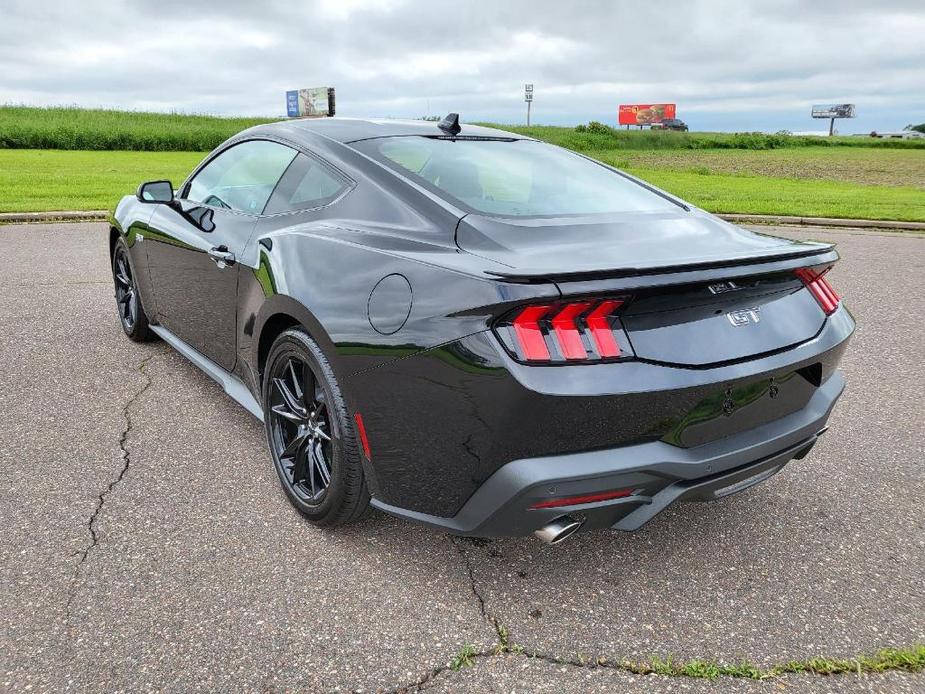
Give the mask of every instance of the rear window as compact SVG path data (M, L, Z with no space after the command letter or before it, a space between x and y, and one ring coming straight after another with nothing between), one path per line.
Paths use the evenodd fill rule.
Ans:
M372 139L356 143L357 149L433 188L474 211L493 216L547 216L626 212L678 210L674 203L608 168L560 148L530 140L455 140L413 136Z

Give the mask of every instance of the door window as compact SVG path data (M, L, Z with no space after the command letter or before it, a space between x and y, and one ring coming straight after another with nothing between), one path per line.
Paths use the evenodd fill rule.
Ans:
M219 155L203 168L193 179L188 188L187 199L207 205L253 214L261 214L278 181L296 155L296 151L286 146L271 141L253 140L233 146Z
M300 153L281 179L266 208L266 214L270 214L321 207L335 201L348 187L347 183L315 158Z

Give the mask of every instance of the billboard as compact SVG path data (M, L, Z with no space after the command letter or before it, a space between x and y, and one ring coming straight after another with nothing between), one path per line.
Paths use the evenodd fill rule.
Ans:
M855 118L855 104L827 104L825 105L812 105L812 118Z
M334 88L320 87L286 91L287 113L288 117L316 117L333 116L335 111Z
M618 116L618 123L621 125L648 125L661 123L665 119L676 118L676 105L672 103L670 104L641 104L619 105Z

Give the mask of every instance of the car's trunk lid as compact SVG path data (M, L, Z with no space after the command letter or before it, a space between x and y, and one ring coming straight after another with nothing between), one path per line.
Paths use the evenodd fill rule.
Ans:
M496 273L510 279L541 277L613 276L663 272L667 270L736 264L744 261L815 254L831 247L825 244L794 241L746 230L697 210L687 211L679 208L677 212L636 212L563 217L493 218L467 214L459 223L456 235L457 245L463 250L494 261L510 268Z
M496 273L509 281L555 281L564 297L631 295L619 317L616 329L623 331L638 359L696 368L733 362L783 350L813 338L822 328L827 315L788 265L806 265L835 256L830 245L798 242L747 231L700 212L679 212L675 214L627 214L607 218L502 220L468 216L459 225L456 242L464 250L509 266Z

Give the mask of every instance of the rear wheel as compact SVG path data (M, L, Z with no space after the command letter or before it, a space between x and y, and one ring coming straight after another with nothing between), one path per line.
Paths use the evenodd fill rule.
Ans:
M284 490L295 507L318 526L337 526L358 519L368 507L369 498L363 474L356 434L331 367L316 343L301 329L290 329L281 334L272 345L267 359L263 387L263 405L267 438L274 464Z
M112 260L112 267L117 311L123 331L133 341L142 342L151 340L155 337L149 326L149 322L141 302L135 278L129 258L129 252L124 240L120 237L116 243Z

